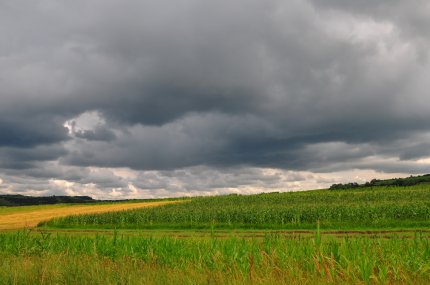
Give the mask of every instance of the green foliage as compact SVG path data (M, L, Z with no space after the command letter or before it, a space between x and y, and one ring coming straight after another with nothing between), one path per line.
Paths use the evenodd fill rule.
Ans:
M325 236L317 230L314 237L297 235L286 240L281 234L268 234L260 239L239 238L232 236L221 239L213 237L205 238L145 237L132 235L124 235L119 231L113 236L102 235L88 236L33 234L27 231L22 232L0 234L0 284L140 284L146 277L150 283L169 284L223 284L227 283L250 284L288 284L314 281L319 284L361 284L365 283L386 284L429 284L430 250L428 236L417 234L411 238L395 236L369 239L358 236L345 238L337 238ZM186 276L190 279L177 279ZM169 279L171 273L175 278Z
M38 197L19 195L0 195L0 206L19 206L38 205L42 205L66 203L93 203L97 201L88 196L54 196Z
M430 184L430 174L425 175L417 176L412 176L405 178L400 178L388 179L384 180L374 179L369 182L363 184L359 184L355 182L351 183L341 184L334 184L330 186L330 190L334 190L347 189L363 187L377 187L382 186L386 187L393 186L412 186L422 184Z
M160 207L138 209L119 212L64 217L55 219L42 223L41 226L56 227L99 228L195 228L215 229L224 228L262 228L285 229L305 229L314 228L316 221L320 220L321 228L372 228L395 227L425 227L430 225L430 185L417 185L410 187L382 187L358 188L341 191L324 190L300 192L261 194L246 196L234 195L192 198L190 202L165 205Z
M0 207L28 206L41 205L68 204L76 204L89 203L93 204L120 203L128 202L132 203L137 202L145 202L166 201L170 201L186 199L182 197L178 198L156 199L133 199L111 200L96 200L88 196L45 196L37 197L21 195L0 195Z

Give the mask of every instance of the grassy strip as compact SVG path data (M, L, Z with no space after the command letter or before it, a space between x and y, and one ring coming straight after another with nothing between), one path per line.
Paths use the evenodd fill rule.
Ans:
M209 237L223 239L233 237L237 238L256 239L264 238L268 235L278 235L286 239L294 238L299 235L304 238L312 238L314 234L315 229L309 230L265 230L255 229L213 230L215 229L208 230L204 229L200 230L191 230L187 229L183 230L163 229L156 230L128 229L124 230L120 229L121 235L127 236L152 237L170 237L183 239L192 238L205 239ZM430 238L430 228L411 228L409 229L367 229L353 230L349 229L341 230L327 230L321 229L320 233L322 237L332 237L336 238L351 237L384 238L389 238L394 236L397 238L411 238L416 234L420 234L424 237ZM38 235L42 232L53 235L88 236L94 237L97 235L113 236L117 230L113 229L44 229L31 229L29 234ZM13 231L8 232L13 233Z
M115 231L113 236L98 235L91 237L85 236L51 235L43 232L37 236L26 231L0 234L0 284L32 284L36 283L53 284L82 284L86 282L94 284L183 284L250 284L284 284L299 283L306 284L343 283L347 284L366 283L391 284L396 283L425 284L430 282L430 246L428 237L417 234L411 239L399 237L395 235L388 239L354 237L336 238L323 237L318 229L310 239L298 235L286 240L280 234L267 234L264 238L256 239L231 238L221 239L213 237L202 239L195 238L185 239L170 237L151 237L127 236Z
M116 229L131 230L207 230L205 231L213 230L314 230L315 223L286 224L282 225L276 224L253 224L201 223L196 224L188 223L181 223L171 224L167 223L149 224L92 224L88 225L76 224L56 224L56 218L47 222L41 222L38 227L41 229L62 229L91 230L102 230L107 229L112 230ZM395 220L381 220L379 221L370 223L366 222L360 223L353 223L349 221L345 222L321 222L321 230L328 230L386 230L391 229L395 230L404 229L426 229L430 228L430 221L423 221L405 220L401 221ZM57 220L62 220L62 217Z

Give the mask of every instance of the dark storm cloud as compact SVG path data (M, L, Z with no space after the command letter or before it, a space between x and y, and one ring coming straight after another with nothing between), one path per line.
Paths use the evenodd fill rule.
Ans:
M58 121L56 122L49 118L28 117L24 114L20 114L17 118L12 115L0 116L0 147L6 146L13 147L32 147L38 145L55 143L61 141L67 140L67 131Z
M135 186L142 189L167 189L172 192L179 190L185 191L188 189L192 191L199 191L203 192L212 189L219 189L252 185L270 188L278 185L283 182L304 180L303 175L294 174L290 174L283 176L279 173L265 173L261 169L253 168L229 168L216 170L208 167L195 167L191 168L171 171L144 172L135 179Z
M34 163L41 161L49 161L56 160L61 157L67 154L67 151L63 145L57 144L51 145L41 145L30 148L14 147L0 147L0 168L6 168L23 170L24 169L28 169L34 167Z
M427 166L406 162L429 156L429 91L430 63L428 55L430 7L426 1L338 1L217 1L209 3L195 0L164 1L35 1L0 1L0 167L6 170L26 169L28 176L47 177L90 185L92 180L110 187L123 187L126 182L120 179L105 182L86 173L67 176L51 170L52 163L61 163L63 167L127 167L139 170L173 170L184 167L209 166L221 169L235 166L327 171L331 169L373 167L367 160L377 156L402 160L375 164L377 170L425 171ZM103 123L86 125L87 121L76 123L76 130L70 127L77 117L96 111Z
M230 116L219 114L195 114L184 119L167 124L161 127L148 126L144 127L138 126L128 129L127 133L118 137L115 144L110 144L103 142L78 141L70 145L71 153L61 161L66 164L81 165L88 166L92 165L108 167L130 167L136 169L173 169L188 166L209 164L218 165L242 164L248 158L239 156L254 155L250 152L260 146L271 142L278 131L268 122L254 116ZM242 147L231 145L242 143Z

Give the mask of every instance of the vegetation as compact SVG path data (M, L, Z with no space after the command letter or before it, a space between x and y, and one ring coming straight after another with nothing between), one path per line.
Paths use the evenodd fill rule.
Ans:
M66 204L84 204L82 203L98 204L128 203L147 202L170 201L182 200L187 199L182 197L178 198L154 199L132 199L110 200L96 200L91 197L87 196L44 196L38 197L19 195L0 195L0 207L27 206L43 205Z
M67 203L93 203L97 201L88 196L54 196L38 197L19 195L0 195L0 206L20 206L39 205Z
M430 281L430 246L428 236L417 234L411 238L392 235L389 239L383 238L370 239L361 237L332 238L323 236L317 228L313 237L307 238L298 235L286 240L281 234L268 234L262 239L248 239L231 236L224 239L212 238L200 239L196 238L184 239L172 237L161 237L157 238L123 235L116 230L113 236L100 235L90 236L51 235L46 233L32 234L28 231L0 234L0 284L143 284L276 284L327 284L340 283L351 284L364 283L391 284L395 283L426 284Z
M152 202L137 202L133 203L129 202L104 203L90 204L68 204L46 205L31 206L9 207L0 207L0 230L11 229L17 229L27 227L33 227L43 221L58 217L66 216L74 214L92 214L104 212L112 212L130 209L149 207L154 207L169 203L177 203L181 201L159 201L155 202L151 201Z
M249 196L233 195L210 197L197 197L168 204L157 207L59 217L40 223L38 232L23 230L16 232L0 232L0 284L232 284L430 284L430 231L426 228L430 227L430 184L419 183L412 186L384 186L354 187L340 191L326 190L299 192L262 194ZM22 215L25 207L4 208L0 215L10 221L12 215ZM58 214L63 208L50 205L52 211ZM95 204L94 208L120 205L107 205ZM283 229L309 229L305 231L287 231ZM350 231L363 227L367 231ZM76 205L81 209L90 205ZM336 229L336 231L326 231L321 229ZM19 208L15 214L10 210Z
M378 187L382 186L386 187L393 186L410 186L422 184L430 184L430 174L419 176L412 176L405 178L400 178L388 179L384 180L374 179L369 182L363 184L359 184L355 182L343 184L334 184L329 188L332 190L347 189L363 187Z
M48 205L41 205L21 206L0 206L0 217L9 214L19 213L23 213L37 211L48 209L59 209L70 206L70 204L50 204Z
M348 229L365 228L426 227L430 225L430 188L427 184L408 187L381 187L359 188L340 191L323 190L317 191L263 194L246 196L234 195L192 198L190 202L167 205L155 208L138 209L120 212L62 217L41 223L40 226L56 227L95 228L122 228L127 229L150 228L191 228L195 229L204 228L217 228L232 229L239 228L300 229L313 228L316 221L320 220L322 228L339 228Z

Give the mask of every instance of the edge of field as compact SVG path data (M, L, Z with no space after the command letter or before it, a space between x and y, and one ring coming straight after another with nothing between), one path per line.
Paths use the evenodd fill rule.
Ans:
M74 236L87 236L91 237L99 235L108 236L134 236L155 238L170 237L180 239L208 239L206 238L219 239L241 238L250 239L258 239L270 237L275 237L286 239L314 238L317 232L322 237L338 238L359 237L374 239L374 238L393 239L410 239L419 236L430 239L430 229L426 228L407 228L387 229L335 230L337 229L323 230L253 230L249 229L245 230L241 229L233 230L174 230L170 229L158 230L142 230L112 229L68 229L46 228L33 228L26 230L32 234L48 234Z

